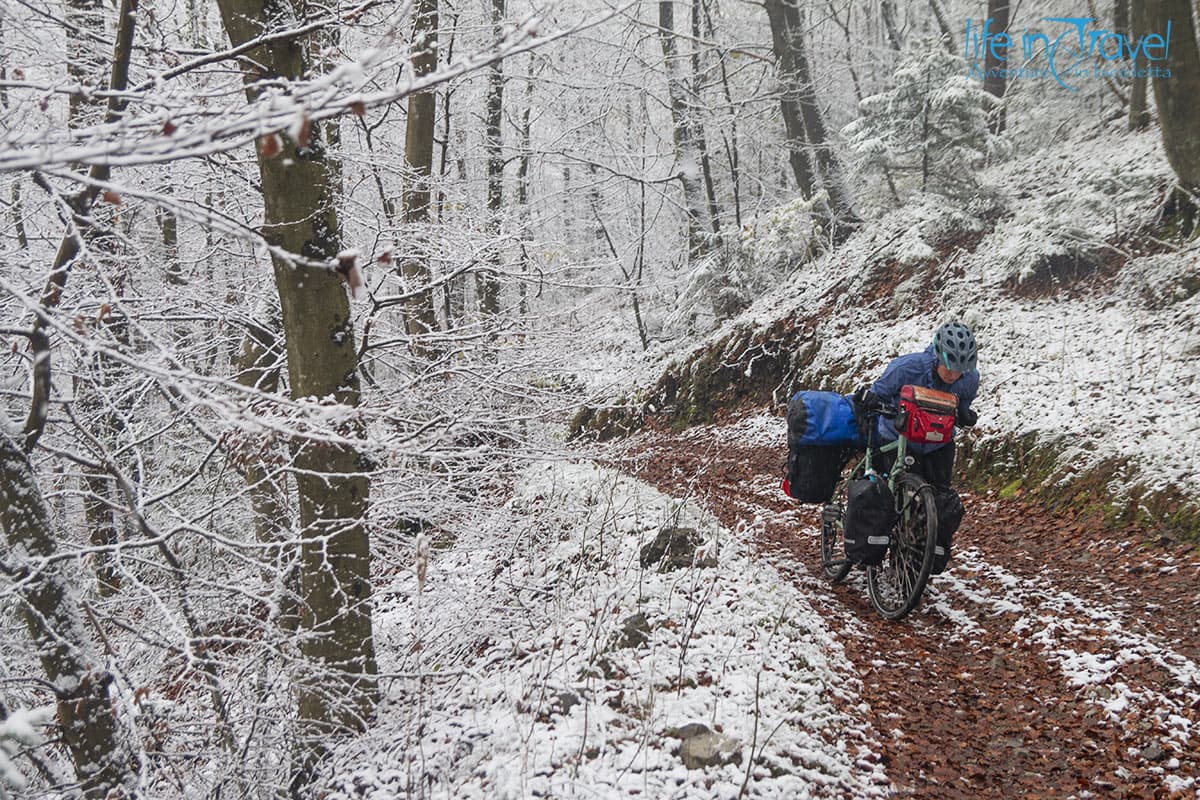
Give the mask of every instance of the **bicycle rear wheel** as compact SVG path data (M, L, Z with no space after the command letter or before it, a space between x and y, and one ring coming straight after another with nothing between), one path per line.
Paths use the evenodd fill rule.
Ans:
M841 504L830 503L823 506L821 518L821 547L822 571L825 577L835 584L845 580L853 565L846 559L842 546L842 526L843 510Z
M937 538L937 512L932 487L917 475L906 473L900 476L896 488L897 520L892 531L892 539L885 561L880 566L868 568L868 586L871 602L878 613L890 620L899 620L912 611L919 602L932 568Z

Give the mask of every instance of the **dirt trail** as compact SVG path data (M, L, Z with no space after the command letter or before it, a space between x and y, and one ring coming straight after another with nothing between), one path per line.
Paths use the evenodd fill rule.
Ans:
M951 569L932 580L922 605L902 623L889 623L876 616L867 599L864 574L856 570L842 586L831 586L820 577L816 509L784 498L778 487L784 446L746 446L710 427L679 436L644 434L626 445L624 467L673 496L694 495L728 527L752 524L764 556L779 561L838 632L862 685L868 720L880 740L880 756L899 796L950 798L1200 797L1200 560L1189 548L1136 531L1117 536L1081 519L1047 514L1028 504L964 497L968 513L956 540Z

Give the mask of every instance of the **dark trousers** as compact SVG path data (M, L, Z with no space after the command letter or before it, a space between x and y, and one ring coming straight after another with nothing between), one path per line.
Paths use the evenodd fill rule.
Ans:
M908 452L914 459L914 463L910 470L921 476L929 483L935 486L950 487L952 478L956 444L952 441L943 447L926 454ZM873 462L877 471L884 475L890 470L896 457L895 451L873 456Z

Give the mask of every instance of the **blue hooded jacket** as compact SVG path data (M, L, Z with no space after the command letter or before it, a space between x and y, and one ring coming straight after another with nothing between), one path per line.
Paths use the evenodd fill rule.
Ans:
M977 394L980 380L978 371L974 369L965 373L952 384L947 384L936 374L937 357L931 344L925 351L901 356L891 362L870 389L880 401L889 405L898 405L901 388L906 385L913 385L955 394L959 398L958 405L959 409L969 409ZM881 442L890 442L896 440L898 436L892 421L880 416L877 431ZM928 453L943 447L947 443L931 444L909 443L909 450L918 453Z

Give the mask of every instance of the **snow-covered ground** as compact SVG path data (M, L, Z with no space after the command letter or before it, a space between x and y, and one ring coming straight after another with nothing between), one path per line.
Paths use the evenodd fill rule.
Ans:
M372 732L338 754L340 765L329 798L454 797L735 797L743 788L756 797L884 796L889 789L870 731L856 714L858 685L835 637L799 587L751 553L756 520L731 532L690 503L675 501L642 483L589 463L552 462L529 467L511 500L483 527L430 554L422 585L414 568L380 592L376 621L390 692ZM694 529L702 542L696 560L715 556L717 565L662 572L640 565L639 551L667 525ZM724 765L690 770L681 762L674 730L696 722L735 740L740 759ZM640 611L651 629L643 643L620 642L626 621Z

